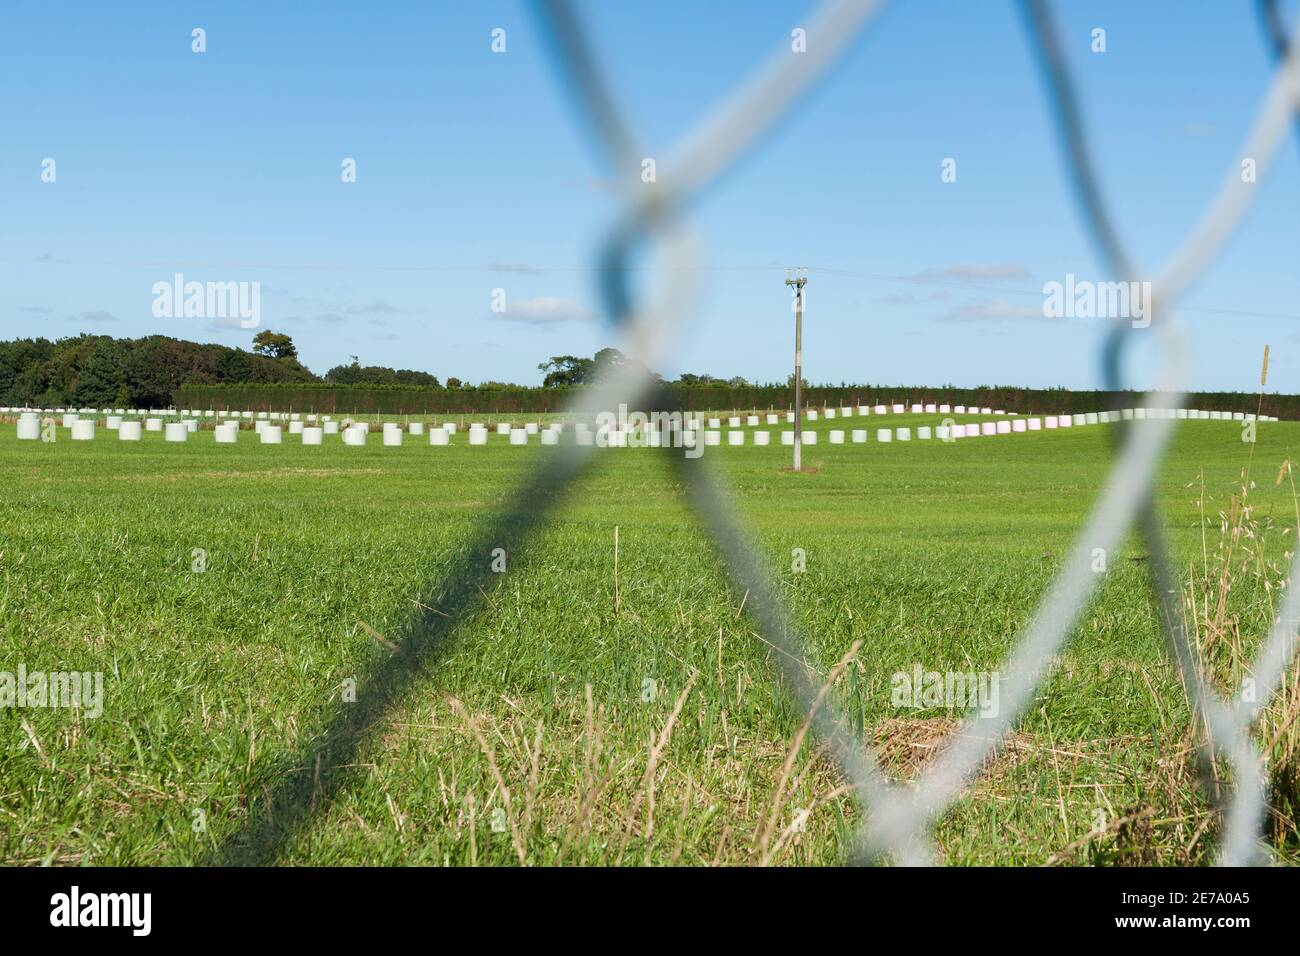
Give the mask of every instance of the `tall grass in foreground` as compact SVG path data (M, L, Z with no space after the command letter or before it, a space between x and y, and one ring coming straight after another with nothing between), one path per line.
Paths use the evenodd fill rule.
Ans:
M1300 528L1300 497L1297 492L1290 458L1281 463L1274 485L1290 484L1293 515L1263 514L1251 500L1256 487L1248 465L1217 514L1205 515L1207 500L1202 480L1199 503L1203 517L1201 562L1190 562L1183 597L1184 620L1189 634L1193 635L1202 675L1213 689L1229 700L1254 701L1256 691L1251 667L1262 640L1275 621ZM1265 832L1275 849L1294 851L1300 844L1300 662L1294 662L1271 699L1258 710L1252 733L1260 751L1268 786L1268 814ZM1207 790L1218 800L1229 796L1223 787L1226 768L1217 760L1205 768ZM1199 742L1206 730L1199 720L1188 732ZM1217 540L1211 540L1207 531L1217 523Z

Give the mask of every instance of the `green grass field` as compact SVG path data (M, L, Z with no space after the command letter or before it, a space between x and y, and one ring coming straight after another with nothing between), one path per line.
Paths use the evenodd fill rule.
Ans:
M0 708L0 862L83 864L287 863L292 864L837 864L845 861L859 810L812 737L782 772L803 717L774 682L773 650L755 635L713 549L657 453L607 449L532 538L500 541L507 562L454 618L441 618L443 576L461 559L493 561L464 551L548 449L491 444L432 448L420 437L399 448L298 445L262 446L246 431L236 446L216 446L209 430L180 445L121 443L103 429L94 443L19 442L10 423L0 427L0 669L103 671L103 716L45 708ZM810 664L826 674L857 639L863 645L832 691L861 734L883 748L891 773L905 779L934 754L957 714L893 706L890 675L897 670L998 670L1071 546L1109 469L1111 425L961 441L876 444L877 417L817 424L821 442L804 453L815 474L791 475L784 446L709 449L701 463L723 479L809 640ZM934 830L943 861L955 864L1210 863L1220 827L1209 788L1200 787L1188 706L1163 646L1140 541L1117 553L1053 676L1005 749ZM1246 655L1261 637L1295 536L1296 502L1278 467L1300 447L1300 424L1261 424L1245 534L1220 534L1251 452L1236 422L1187 422L1179 429L1157 492L1191 594L1224 562L1241 567L1222 616ZM1283 861L1298 857L1294 817L1270 822ZM871 444L825 445L828 428L872 428ZM410 629L416 617L444 622L429 642ZM792 571L793 549L806 551L806 572Z

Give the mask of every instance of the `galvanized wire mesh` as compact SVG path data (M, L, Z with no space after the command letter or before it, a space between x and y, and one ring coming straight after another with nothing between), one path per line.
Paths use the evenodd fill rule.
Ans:
M1174 575L1150 489L1176 422L1170 417L1120 423L1114 466L1072 551L1001 671L1000 707L987 717L974 708L942 754L907 788L888 780L870 747L853 736L833 700L820 698L801 635L719 487L700 463L665 450L722 558L760 636L776 648L781 677L861 803L863 825L851 851L855 860L927 863L936 857L930 829L1013 728L1045 678L1099 580L1090 567L1093 549L1114 551L1135 527L1150 549L1151 582L1173 657L1206 734L1208 749L1233 765L1237 788L1226 811L1220 861L1227 865L1265 860L1261 831L1265 796L1259 756L1250 739L1251 723L1289 669L1300 624L1300 553L1291 566L1283 607L1253 667L1258 696L1254 702L1222 700L1208 687L1172 602ZM785 47L763 64L744 85L682 137L660 165L656 183L646 185L622 209L598 247L599 282L605 309L639 364L631 364L583 394L571 412L581 416L655 400L645 371L668 356L695 289L694 250L684 211L781 119L850 47L884 5L883 0L827 0L806 27L806 53L792 56ZM493 517L420 605L440 609L418 616L399 643L400 651L368 677L378 692L340 717L299 752L264 811L252 807L248 824L219 848L213 862L260 862L310 822L317 802L340 784L334 768L346 766L422 666L440 654L454 620L474 607L490 573L482 555L509 541L515 548L544 521L549 506L590 461L592 445L557 446L505 511ZM1115 279L1135 279L1139 274L1125 252L1093 172L1086 132L1045 0L1021 0L1030 39L1038 55L1084 221ZM1147 404L1178 405L1183 375L1183 341L1175 310L1178 297L1211 260L1252 199L1253 187L1241 182L1234 165L1192 234L1155 274L1151 327L1164 353L1163 379ZM536 0L537 20L550 40L555 67L571 90L580 122L590 127L608 163L634 176L644 155L568 0ZM1262 177L1300 103L1300 71L1293 41L1279 45L1279 66L1240 155L1253 157ZM1117 323L1101 350L1102 379L1109 390L1123 389L1120 359L1138 331ZM639 300L629 288L629 262L651 250L668 259L657 289Z

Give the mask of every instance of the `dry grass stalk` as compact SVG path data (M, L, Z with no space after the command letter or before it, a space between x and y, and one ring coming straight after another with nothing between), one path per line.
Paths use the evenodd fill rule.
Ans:
M860 639L855 641L835 666L821 687L806 716L790 745L784 762L766 822L757 837L756 843L761 865L768 865L771 859L770 844L771 836L784 803L789 777L815 716L832 688L859 651L862 644Z
M512 806L511 795L499 768L494 750L474 719L470 715L461 701L454 697L448 697L449 704L478 741L480 748L488 762L491 773L502 795L503 807L511 833L512 841L521 865L528 865L525 844Z

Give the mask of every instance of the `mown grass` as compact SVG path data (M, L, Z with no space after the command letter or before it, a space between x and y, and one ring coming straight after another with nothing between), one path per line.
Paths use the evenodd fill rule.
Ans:
M775 666L660 457L648 450L605 450L532 539L500 541L508 562L454 619L440 618L438 581L461 560L492 562L463 550L546 452L492 438L490 446L430 448L422 437L401 448L327 446L216 444L205 430L183 445L117 443L107 432L92 444L16 442L11 424L0 430L0 469L7 504L0 518L0 669L104 671L104 716L94 720L61 709L0 709L0 860L8 863L175 864L214 862L506 864L843 863L859 811L811 737L784 768L803 719L774 681ZM833 687L859 733L884 748L891 771L906 778L936 751L956 714L893 707L889 675L898 670L998 670L1065 557L1108 471L1109 427L959 441L827 446L825 431L877 426L874 418L817 423L822 443L804 450L815 474L789 474L784 446L709 449L701 463L719 472L808 638L809 664L825 676L857 640L863 643ZM1218 816L1200 787L1187 703L1164 649L1139 541L1108 557L1106 577L1051 677L1002 754L935 829L943 860L956 864L1201 863L1212 860ZM1233 422L1190 422L1180 429L1156 491L1184 570L1214 546L1250 450ZM1262 424L1254 454L1253 515L1273 522L1272 558L1294 547L1294 499L1271 478L1300 441L1300 424ZM437 622L436 647L421 644L412 619ZM1263 589L1241 594L1259 621ZM806 572L792 571L793 550L806 552ZM194 548L206 551L206 570L192 571ZM1295 841L1278 840L1283 860L1295 857ZM615 592L614 526L620 538Z

